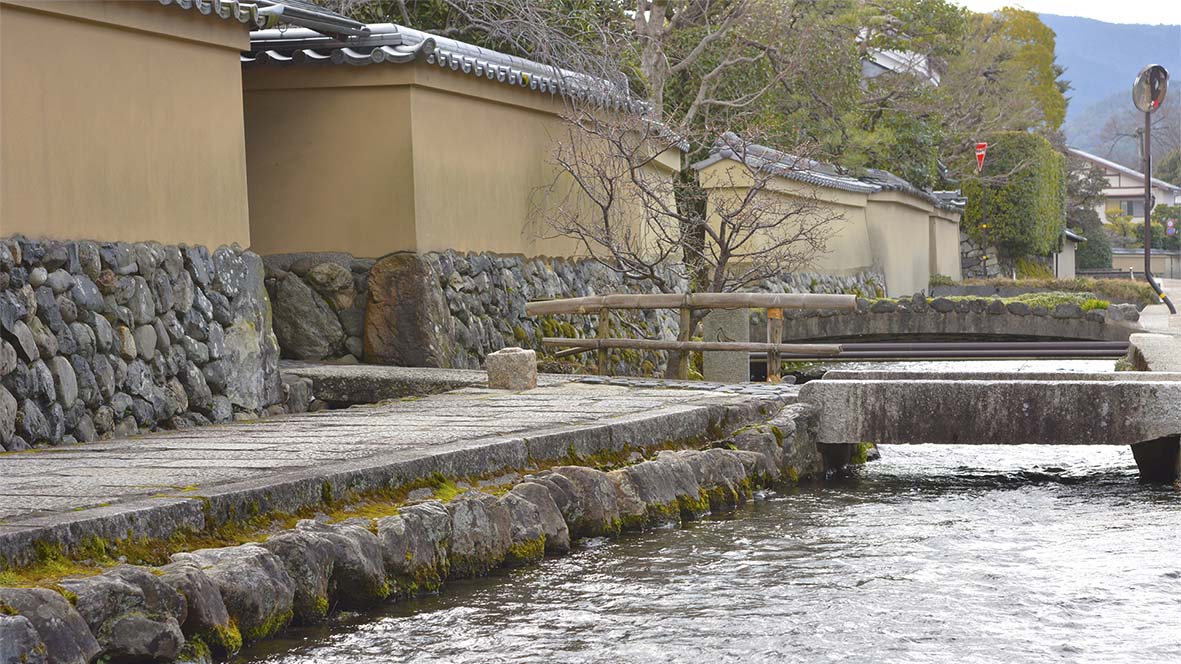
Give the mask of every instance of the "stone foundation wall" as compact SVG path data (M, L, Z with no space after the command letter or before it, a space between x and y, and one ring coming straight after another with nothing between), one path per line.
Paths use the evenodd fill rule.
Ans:
M984 248L974 241L965 232L960 232L960 241L961 270L963 279L990 278L1000 276L1001 268L996 248L992 247ZM982 266L982 258L987 256L987 263Z
M272 302L275 332L284 358L303 360L340 360L353 363L363 358L363 342L369 275L375 261L371 259L359 259L343 253L298 253L264 256L266 288Z
M35 445L68 443L162 428L179 428L229 420L236 416L254 417L283 400L278 369L278 345L271 331L270 308L263 285L262 261L256 254L225 246L211 253L205 248L144 243L114 243L35 241L17 237L0 240L0 441L9 452Z
M555 350L541 347L543 337L591 337L597 333L597 315L528 317L524 306L530 300L618 293L656 292L650 287L626 280L595 261L447 251L427 254L399 253L378 260L358 259L346 254L286 254L266 257L267 287L274 303L275 329L284 357L308 360L334 359L406 366L480 368L488 354L508 346L533 348L543 355L543 368L550 371L577 369L578 358L562 364L547 359ZM875 272L843 277L799 272L761 285L757 290L779 292L850 293L874 298L884 293L884 278ZM675 339L679 328L677 312L676 311L619 312L612 318L612 336ZM664 352L612 351L611 372L621 375L660 375L665 368ZM592 362L589 353L581 361Z
M377 266L403 272L406 261L420 261L430 298L440 303L422 323L424 337L433 334L438 340L435 356L408 357L412 361L431 361L436 358L442 367L479 368L488 354L509 345L535 349L544 356L551 356L555 349L541 347L542 337L588 337L596 335L598 316L586 315L527 317L524 305L531 300L617 293L649 293L657 290L637 283L624 281L617 273L593 261L558 258L527 258L515 255L463 254L451 251L420 256L386 257ZM619 312L613 315L611 336L675 339L679 329L678 314L672 310ZM651 375L662 372L666 360L664 352L619 351L611 353L611 371L618 374ZM374 344L374 356L383 351L385 344ZM381 319L371 311L370 318L375 324ZM593 362L592 354L585 354L582 361ZM368 343L376 335L366 337Z

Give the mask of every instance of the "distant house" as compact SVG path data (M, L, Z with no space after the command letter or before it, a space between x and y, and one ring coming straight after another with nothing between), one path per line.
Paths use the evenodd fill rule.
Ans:
M913 74L931 86L938 86L941 79L940 73L933 67L930 59L923 55L907 51L889 50L871 50L862 62L862 77L866 79L874 78L888 72Z
M1075 148L1068 148L1068 153L1091 163L1102 169L1109 185L1104 191L1104 200L1098 204L1096 210L1101 218L1107 223L1106 211L1110 209L1118 209L1131 217L1133 221L1144 222L1144 174L1107 159L1102 158ZM1152 183L1152 193L1157 205L1175 205L1181 202L1181 187L1153 178Z

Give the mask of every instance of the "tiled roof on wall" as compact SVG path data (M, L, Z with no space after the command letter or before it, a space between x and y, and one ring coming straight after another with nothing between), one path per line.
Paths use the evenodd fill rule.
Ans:
M361 23L303 0L157 0L161 5L172 6L247 24L254 28L286 24L312 28L329 34L348 35L364 34L365 26Z
M644 102L633 98L608 81L394 24L368 24L365 35L343 38L330 37L313 30L298 29L257 31L251 34L251 51L241 56L244 66L271 64L344 64L358 66L387 63L400 64L418 60L450 70L540 92L597 102L609 108L640 113L647 108Z
M695 169L700 170L721 160L728 159L741 162L754 169L817 186L853 192L870 194L882 191L899 191L920 199L940 209L962 213L962 205L956 205L953 201L917 187L906 180L888 171L877 169L866 169L865 175L860 178L840 173L836 166L791 154L774 148L746 142L733 132L726 132L716 142L708 158L693 165Z
M719 138L707 159L692 165L697 171L727 158L742 163L751 168L808 184L858 193L873 193L882 189L878 185L863 182L854 177L838 174L834 166L761 145L744 143L742 139L732 132L727 132Z
M215 15L225 19L233 19L245 24L260 25L259 6L257 2L246 2L238 0L157 0L163 6L174 6L187 10L194 10L204 15Z

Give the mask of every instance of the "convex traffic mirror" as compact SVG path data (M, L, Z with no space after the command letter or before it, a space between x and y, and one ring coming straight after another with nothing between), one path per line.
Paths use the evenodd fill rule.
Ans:
M1140 72L1135 81L1133 88L1133 101L1137 109L1146 113L1151 113L1161 106L1166 96L1169 73L1162 65L1149 65Z

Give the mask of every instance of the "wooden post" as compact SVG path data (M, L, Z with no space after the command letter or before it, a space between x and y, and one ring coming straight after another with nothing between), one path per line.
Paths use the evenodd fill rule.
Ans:
M691 327L692 313L690 309L686 307L682 307L679 311L680 316L678 340L683 341L690 341L692 332ZM678 352L677 359L678 364L677 371L677 378L681 380L688 380L689 376L690 356L690 351L684 350Z
M777 345L782 343L783 327L783 310L779 308L770 308L766 309L767 317L767 343ZM772 383L779 383L781 379L781 359L778 351L767 353L767 382Z
M610 310L606 308L599 309L599 317L597 334L597 338L601 340L609 337ZM608 376L608 349L601 346L597 352L597 374L601 376Z

